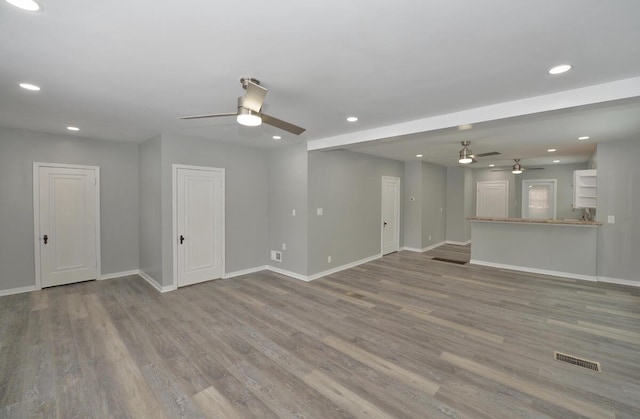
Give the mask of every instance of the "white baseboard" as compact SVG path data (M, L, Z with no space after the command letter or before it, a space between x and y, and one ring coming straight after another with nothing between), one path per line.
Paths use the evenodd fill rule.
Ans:
M456 241L452 241L448 240L444 243L448 244L457 245L465 246L470 244L471 243L471 239L463 242Z
M0 297L5 296L23 293L30 292L38 290L38 288L34 285L30 286L16 288L3 290L0 290Z
M291 277L295 279L301 280L306 282L310 281L309 277L306 275L299 274L294 272L285 270L274 266L269 265L265 267L267 270L287 276Z
M126 271L107 274L102 274L96 279L100 280L104 280L118 278L126 276L134 275L139 274L140 271L137 269L133 270Z
M598 276L597 278L598 282L609 283L614 284L631 286L636 287L640 287L640 281L636 281L625 279L614 278L608 277L604 277Z
M421 249L417 248L408 247L404 247L404 250L422 253L436 248L448 243L448 242L443 241L429 246Z
M162 293L164 293L170 291L176 290L177 288L175 285L163 286L157 283L157 281L150 276L144 272L139 270L137 273L140 276L158 291Z
M311 275L307 276L307 281L311 281L328 275L352 268L359 265L381 258L384 255L380 254L378 254L356 261L346 264L324 271Z
M266 265L252 268L250 268L233 272L226 273L221 277L224 279L245 275L261 271L270 268Z
M497 268L501 269L505 269L525 272L539 274L561 277L582 280L594 282L599 279L595 276L586 275L564 272L547 270L527 267L503 264L491 262L476 260L472 259L469 263L479 265Z

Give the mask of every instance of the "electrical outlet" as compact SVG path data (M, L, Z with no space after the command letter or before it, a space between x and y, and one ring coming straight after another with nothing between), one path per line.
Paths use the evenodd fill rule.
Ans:
M615 216L613 215L609 215L607 218L609 224L614 224L615 222Z
M282 243L282 250L286 250L286 243Z
M292 216L296 216L296 209L292 209Z
M317 216L322 216L323 214L323 208L317 208Z
M328 256L327 261L327 263L332 263L332 257L330 256Z

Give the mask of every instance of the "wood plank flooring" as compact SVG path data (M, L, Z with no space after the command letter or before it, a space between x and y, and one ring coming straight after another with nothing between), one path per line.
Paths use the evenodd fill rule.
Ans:
M469 260L469 247L447 245L423 254L402 252L308 283L266 271L226 280L219 280L160 295L139 276L71 285L0 298L0 417L5 418L435 418L640 418L640 289L436 261L432 257ZM602 363L600 373L552 360L554 350Z

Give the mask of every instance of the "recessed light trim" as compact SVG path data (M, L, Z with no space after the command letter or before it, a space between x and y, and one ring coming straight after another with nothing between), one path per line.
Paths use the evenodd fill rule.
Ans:
M421 154L416 154L417 159L418 158L422 158L424 156Z
M6 0L8 3L16 7L26 11L30 11L32 12L41 10L42 8L38 3L33 0Z
M26 83L22 82L24 83L19 83L19 86L24 89L32 91L39 91L42 89L38 86L30 83Z
M489 164L489 167L495 167L495 164Z
M553 160L553 163L558 163L561 161L559 160Z
M549 148L551 149L547 149L547 152L553 152L558 151L554 148Z
M463 124L459 126L458 125L458 129L462 131L463 130L467 130L472 129L473 125L471 124Z
M354 122L358 121L358 117L354 116L350 116L345 119L349 122Z
M67 130L72 131L79 131L80 129L78 127L72 126L67 126Z
M561 64L563 65L558 65L553 67L547 72L552 75L556 75L564 73L568 71L572 68L572 66L568 64Z
M582 136L578 137L578 140L582 141L585 140L587 140L591 137L587 136Z
M272 138L272 139L277 140L281 140L282 138L282 137L278 135L274 135Z

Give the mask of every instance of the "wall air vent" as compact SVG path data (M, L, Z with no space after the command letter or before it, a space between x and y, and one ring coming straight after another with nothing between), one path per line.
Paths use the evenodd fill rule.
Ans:
M601 372L602 370L599 362L596 362L584 359L579 358L574 356L554 351L554 359L560 361L588 369L598 372Z

